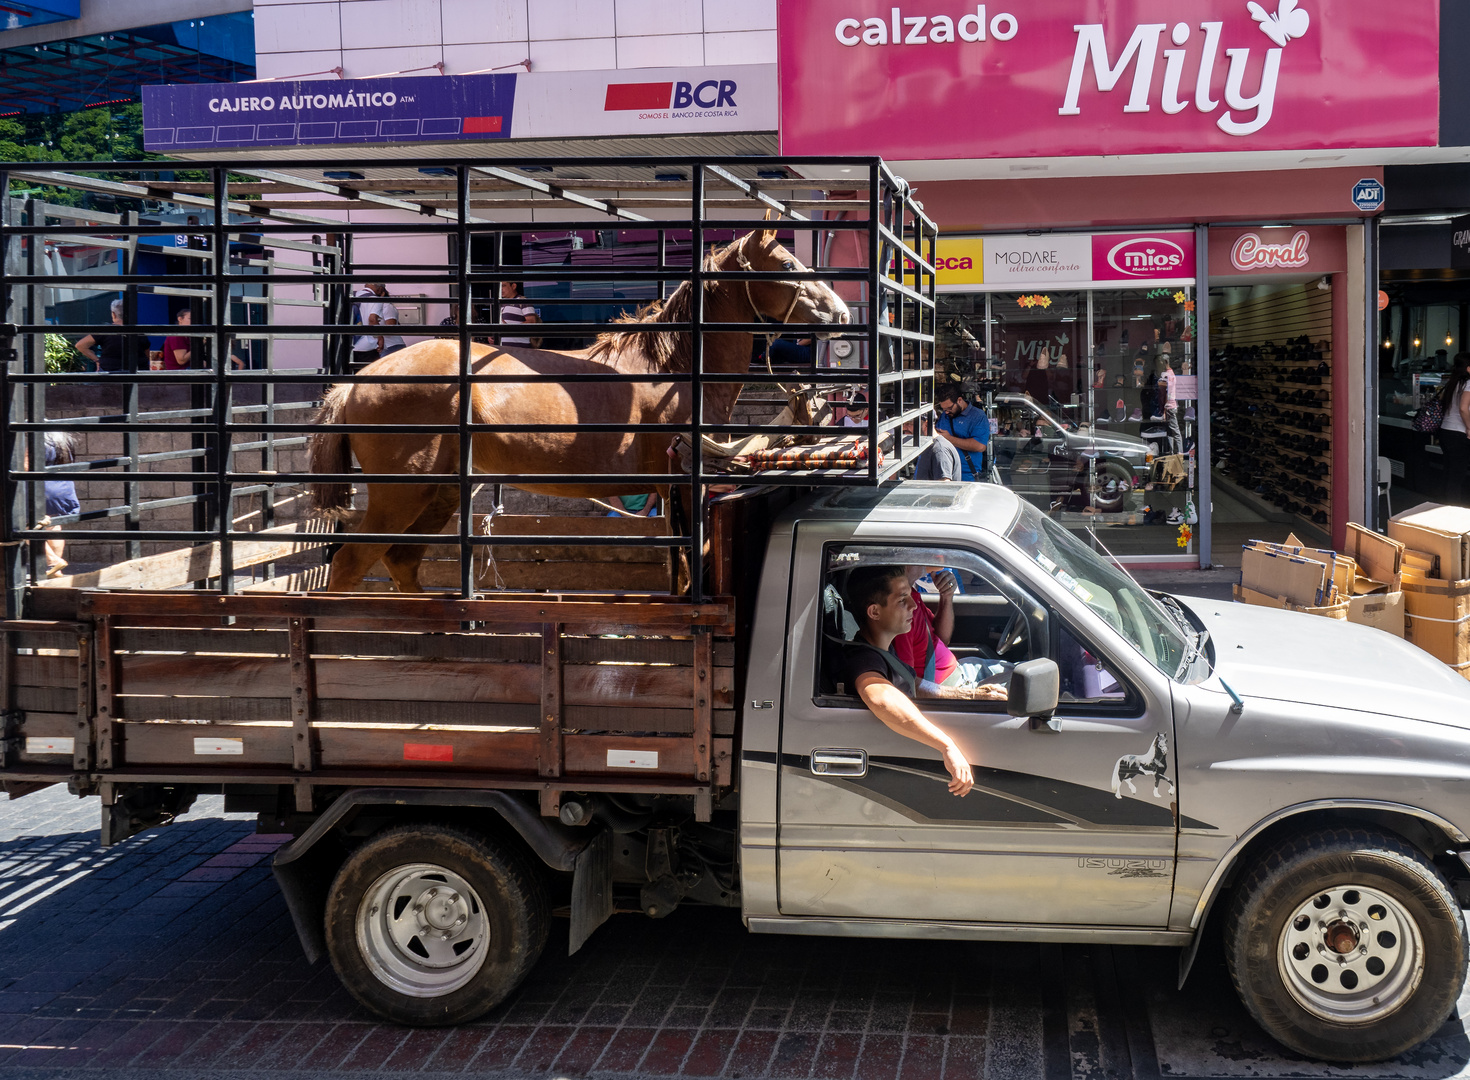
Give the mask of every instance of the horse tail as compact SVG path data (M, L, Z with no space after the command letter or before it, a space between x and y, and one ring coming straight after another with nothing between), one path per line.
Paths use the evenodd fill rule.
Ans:
M314 473L347 473L352 466L348 435L336 430L318 430L308 437L308 470ZM351 514L352 488L349 483L331 482L327 483L313 483L308 486L314 515L331 520L343 520ZM314 423L323 427L341 423L349 388L338 384L326 392L323 405L313 418Z
M1117 797L1121 798L1120 789L1122 783L1121 770L1125 758L1120 758L1115 764L1111 780L1112 791Z

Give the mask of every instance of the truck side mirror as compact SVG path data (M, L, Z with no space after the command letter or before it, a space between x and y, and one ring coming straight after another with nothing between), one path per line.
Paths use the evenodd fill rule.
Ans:
M1023 662L1015 666L1011 675L1008 691L1008 713L1013 716L1030 718L1034 730L1040 721L1047 721L1054 729L1057 724L1049 722L1059 705L1060 672L1055 660L1043 658Z

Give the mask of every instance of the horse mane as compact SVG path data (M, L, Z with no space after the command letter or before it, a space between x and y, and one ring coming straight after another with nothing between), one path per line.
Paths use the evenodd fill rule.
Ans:
M691 334L684 332L664 331L652 328L633 332L601 332L587 352L589 358L614 367L622 357L642 355L650 372L688 373L692 370ZM688 322L692 315L690 282L686 280L679 285L667 300L654 300L631 315L623 314L612 320L614 324ZM704 269L715 269L742 240L737 240L716 253L704 258ZM707 289L717 283L707 283Z

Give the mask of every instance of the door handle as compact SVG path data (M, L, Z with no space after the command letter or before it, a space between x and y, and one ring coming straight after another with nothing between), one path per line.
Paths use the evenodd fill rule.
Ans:
M861 749L829 749L814 749L811 756L811 771L814 775L827 776L862 777L867 773L867 758L866 751Z

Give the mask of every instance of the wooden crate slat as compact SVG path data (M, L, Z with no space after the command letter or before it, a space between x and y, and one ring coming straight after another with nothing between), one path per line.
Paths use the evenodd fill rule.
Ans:
M568 733L565 737L565 773L567 778L582 776L620 776L636 780L648 775L665 775L692 776L695 765L692 740L685 738L648 736L586 735ZM608 761L608 751L619 752L657 752L657 769L645 769L610 767Z
M370 633L314 630L310 636L311 652L317 656L411 656L535 663L539 660L540 637L481 634Z
M333 728L319 728L322 768L423 768L441 764L448 771L455 768L477 768L536 776L540 735L536 731L488 733L438 730L416 731Z
M119 693L130 695L167 696L190 690L207 691L209 696L244 698L277 698L290 696L291 686L288 661L283 657L182 655L161 657L147 654L125 654L117 657Z
M12 657L12 678L14 686L32 686L36 687L55 686L76 687L78 658L74 655L67 656L18 654Z
M287 720L280 724L270 726L259 724L251 725L189 724L120 722L116 726L121 732L124 759L129 766L182 764L200 767L227 768L248 765L277 765L289 768L293 762L292 730ZM241 753L198 753L200 741L216 750L221 746L239 746Z
M668 585L667 562L572 562L549 564L525 561L513 562L497 561L498 574L488 569L480 580L481 587L501 586L511 589L529 589L554 587L562 591L652 591ZM458 588L460 581L458 561L425 561L420 568L419 583L426 588Z
M114 632L114 647L121 652L206 652L285 655L288 650L288 635L280 630L218 628L157 629L123 628Z
M25 712L68 712L75 718L78 704L78 692L75 677L70 685L65 687L47 686L40 687L22 686L14 686L15 708ZM75 660L72 668L75 672Z
M246 697L136 696L120 695L114 699L117 716L121 719L140 722L157 720L223 722L290 721L290 697Z
M514 535L581 536L668 536L667 518L631 517L526 515L496 514L491 524L490 534L500 536ZM473 531L478 534L484 533L486 514L474 514L473 519ZM445 528L445 533L457 532L457 514Z
M602 625L611 622L643 627L646 632L678 632L678 628L705 626L727 635L733 633L733 600L721 597L699 605L641 594L579 595L521 595L472 600L396 595L224 595L197 591L155 592L82 592L78 606L83 615L187 615L293 617L401 620L398 629L407 624L429 628L432 624L472 621L496 624L561 622L576 627L591 623Z

